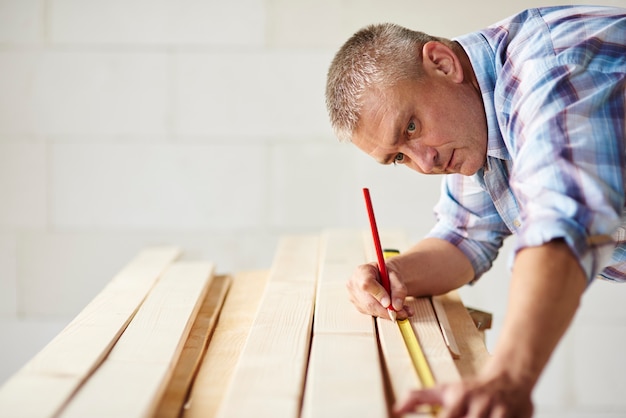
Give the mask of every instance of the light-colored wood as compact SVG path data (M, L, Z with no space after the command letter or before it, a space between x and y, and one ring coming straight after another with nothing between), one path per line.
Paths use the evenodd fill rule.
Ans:
M120 272L105 287L56 337L12 378L7 381L0 390L0 416L16 418L23 417L51 417L58 413L73 394L105 358L124 330L148 293L165 268L180 255L180 250L172 247L149 248L141 252Z
M418 378L414 365L411 359L410 354L399 330L397 324L387 319L377 318L378 333L381 347L384 359L383 363L387 373L387 378L391 387L389 389L389 401L393 405L414 390L422 389L423 385ZM420 409L419 412L404 415L404 417L431 417L430 408L426 407Z
M490 357L481 333L476 327L466 308L463 304L457 290L437 297L446 311L450 324L452 332L455 336L460 353L460 358L454 361L461 375L465 377L477 375L482 369Z
M350 301L346 285L357 266L366 262L361 232L357 230L332 230L323 232L319 264L319 273L315 311L314 334L321 333L361 333L374 336L374 330L371 317L362 314L357 311Z
M224 418L248 417L252 416L277 418L286 417L297 417L300 407L309 351L315 294L315 286L318 264L319 236L291 236L283 238L280 243L270 273L267 285L252 328L235 369L231 382L217 415Z
M61 413L61 417L70 418L123 417L127 418L152 416L171 376L176 363L207 291L214 267L212 263L196 262L180 262L172 265L154 287L125 331L107 358Z
M396 324L384 319L373 320L357 311L349 300L346 283L357 265L374 259L371 233L360 230L331 230L320 236L291 236L282 238L271 271L238 273L234 278L221 310L219 300L209 302L211 290L199 290L194 308L184 314L176 308L169 314L154 299L183 299L189 290L181 279L165 291L159 289L169 272L152 289L144 303L141 297L119 333L83 379L89 379L82 387L75 382L82 352L92 350L91 343L100 343L102 327L95 327L98 309L103 309L118 321L117 307L127 306L139 284L119 286L107 299L92 302L93 313L82 320L78 329L83 337L73 340L73 332L64 331L69 356L61 357L68 365L66 373L20 373L13 378L12 392L2 388L0 396L26 400L25 414L6 414L0 407L0 416L58 416L27 413L37 410L39 400L74 398L59 416L124 416L204 418L257 417L391 417L390 408L394 401L420 386L405 344ZM438 382L457 380L459 371L464 378L477 374L489 357L482 338L456 292L434 298L445 311L451 332L457 342L460 358L452 361L432 306L425 300L406 300L411 304L417 303L414 328ZM383 230L380 237L384 248L407 249L407 241L404 232ZM224 296L227 285L214 280L208 284L217 299ZM54 356L33 363L41 370L55 370ZM431 415L415 413L404 417L427 417ZM142 315L147 308L153 315ZM205 351L200 366L196 363ZM176 316L178 325L171 326ZM183 399L187 403L181 413Z
M386 229L379 229L379 235L382 249L394 249L403 252L409 247L409 241L406 233L402 230ZM372 235L370 231L363 231L362 236L367 262L372 262L377 261L377 256L374 247Z
M373 320L370 316L359 313L349 301L346 285L348 279L356 267L366 261L361 231L353 230L331 230L323 234L315 312L315 320L310 362L307 375L303 412L303 418L358 416L363 417L386 417L388 408L385 397L384 380L378 357L378 349Z
M302 414L302 418L337 418L344 417L379 418L388 416L388 410L376 339L369 335L353 334L322 334L313 335L313 344L307 377L307 383Z
M214 277L210 284L209 288L186 341L179 359L174 369L173 375L168 383L164 394L160 401L155 414L155 418L178 418L181 414L192 382L208 343L214 331L218 316L232 281L231 277L226 275L220 275Z
M437 384L459 381L460 375L456 367L453 359L443 338L430 298L424 297L422 298L407 298L406 302L408 306L412 307L415 313L410 320L423 352L428 360L431 370Z
M268 271L249 271L235 274L213 335L194 382L183 413L184 418L212 418L216 415L232 376L233 371L253 322L263 293L267 282Z
M444 338L446 344L453 358L456 359L460 357L460 351L457 344L448 319L447 314L439 297L433 296L431 299L432 304Z

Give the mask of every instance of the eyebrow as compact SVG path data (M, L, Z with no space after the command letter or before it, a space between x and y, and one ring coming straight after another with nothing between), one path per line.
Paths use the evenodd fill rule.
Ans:
M382 159L377 160L378 163L384 165L388 165L392 163L396 157L396 155L399 153L393 153L395 154L391 154L387 155Z
M397 152L386 155L382 158L384 159L377 160L380 164L387 165L391 164L394 160L398 152ZM398 131L396 127L394 125L394 127L392 131L394 136L392 143L388 145L391 147L398 146L396 145L400 142L400 138L401 134ZM397 123L393 124L397 126L399 124Z

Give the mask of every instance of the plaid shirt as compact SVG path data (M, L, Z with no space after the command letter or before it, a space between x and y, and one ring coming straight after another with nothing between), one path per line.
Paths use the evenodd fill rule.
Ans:
M626 218L623 214L625 201L626 159L625 149L626 111L626 9L578 6L529 9L483 30L457 38L469 57L479 83L487 117L488 145L486 165L476 174L468 177L457 174L443 176L441 197L435 209L438 221L429 236L443 238L458 246L471 259L477 279L490 268L504 239L511 234L516 234L515 252L525 247L541 245L554 239L563 238L578 258L590 281L596 276L626 282Z

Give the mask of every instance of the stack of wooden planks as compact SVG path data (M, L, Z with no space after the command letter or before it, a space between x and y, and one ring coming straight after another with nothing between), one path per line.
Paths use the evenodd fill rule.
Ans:
M27 417L223 417L388 417L393 400L420 386L406 347L395 324L358 313L349 301L345 284L356 265L375 260L367 232L351 230L330 230L317 235L286 236L281 239L270 271L248 271L216 276L213 262L176 261L181 252L175 248L151 248L143 251L111 281L57 337L0 388L0 416L12 418ZM456 293L436 297L436 305L445 312L445 325L456 343L457 359L453 358L441 328L441 312L434 311L430 298L410 300L418 313L411 320L437 382L456 380L474 374L488 358L483 339ZM404 234L381 232L382 245L402 250L408 246Z

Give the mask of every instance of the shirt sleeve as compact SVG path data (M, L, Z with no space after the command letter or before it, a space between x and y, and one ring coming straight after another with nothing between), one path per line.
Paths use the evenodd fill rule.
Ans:
M437 223L427 236L446 240L457 246L469 259L474 269L474 281L480 278L486 271L490 269L506 236L510 235L510 232L497 212L489 195L481 186L476 176L469 177L456 174L444 175L442 182L440 199L435 207L435 212Z
M516 252L525 247L541 245L555 239L564 239L575 254L590 281L609 263L615 246L610 238L619 225L624 201L623 171L624 159L624 99L626 83L623 72L607 72L596 70L593 65L581 66L579 58L571 62L572 57L556 57L548 67L528 64L524 68L529 69L510 95L502 113L506 130L505 138L514 138L511 145L515 165L511 178L511 185L520 205L522 221L515 247Z

